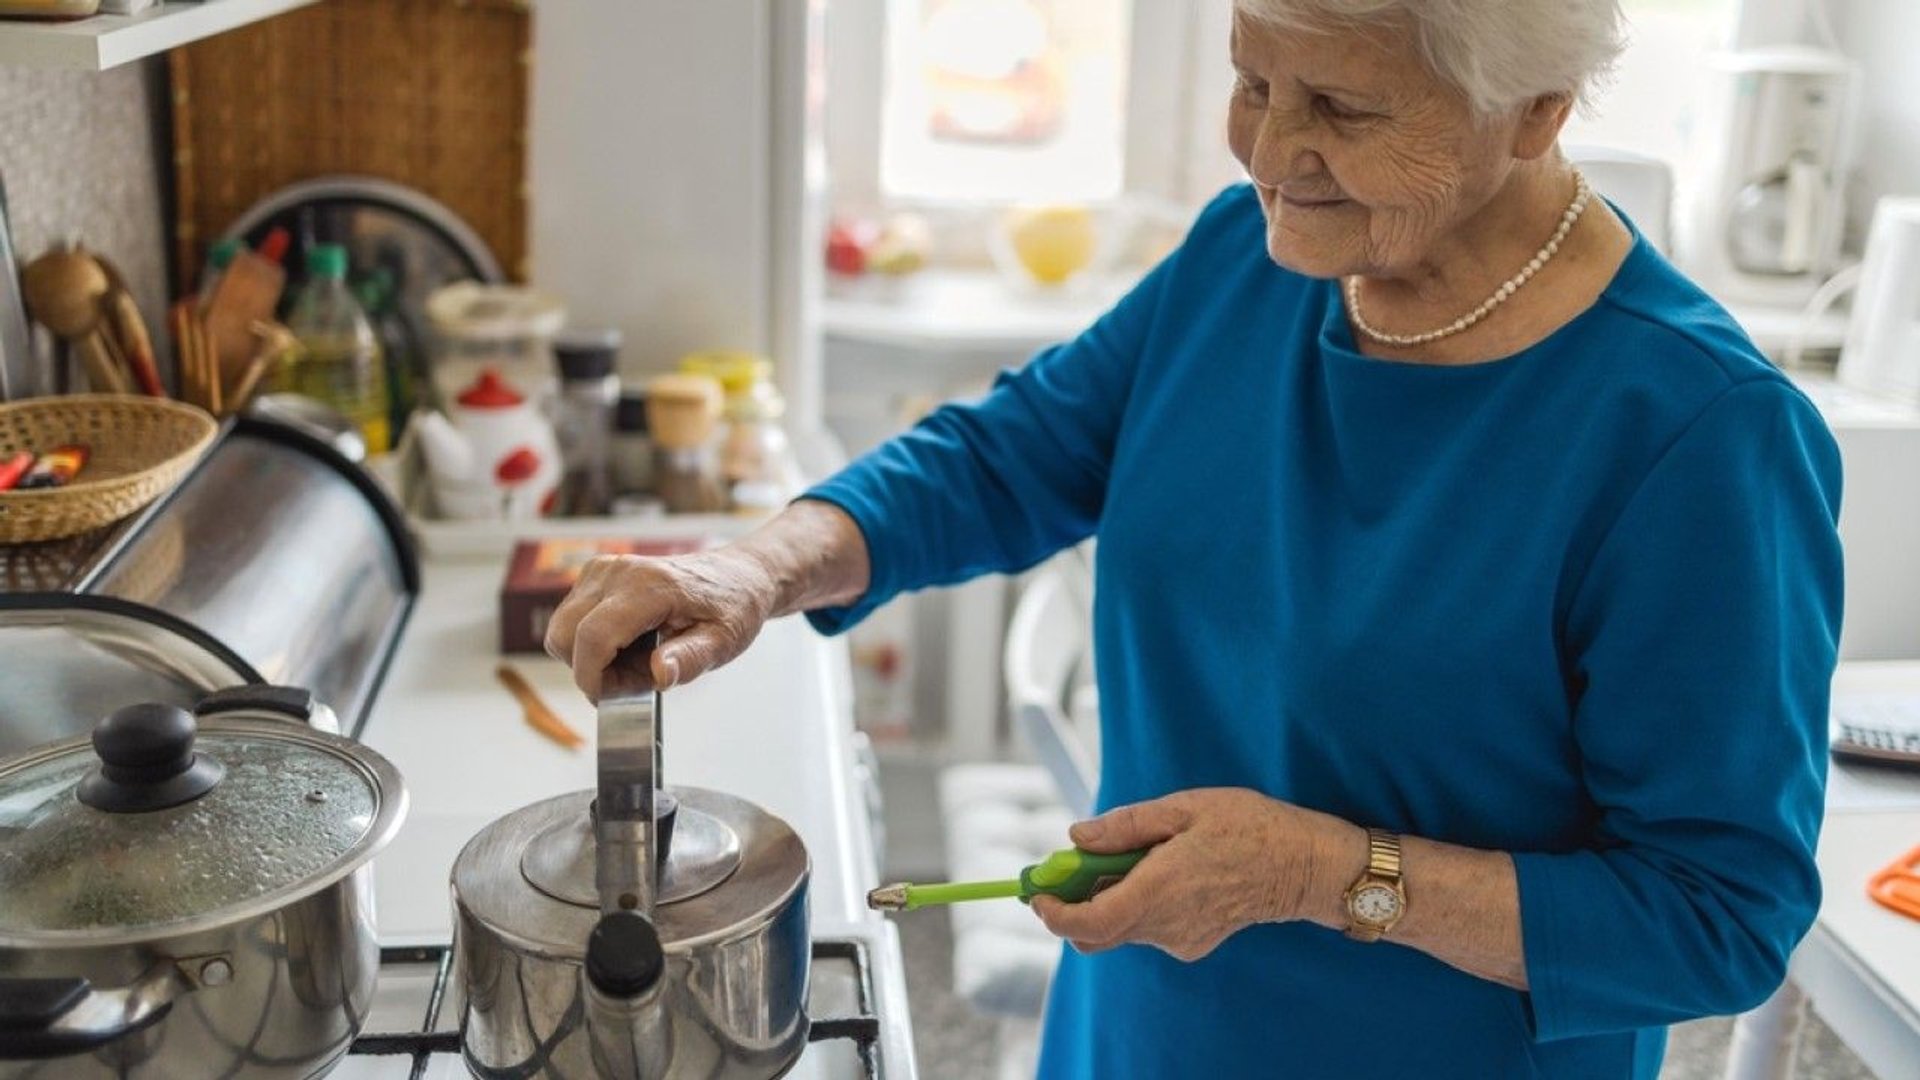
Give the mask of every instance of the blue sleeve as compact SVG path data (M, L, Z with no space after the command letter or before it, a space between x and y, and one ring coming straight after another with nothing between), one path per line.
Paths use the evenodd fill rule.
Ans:
M1574 701L1573 732L1594 813L1593 843L1583 851L1516 854L1524 949L1536 1037L1547 1040L1646 1027L1753 1008L1781 983L1791 951L1814 920L1821 894L1813 852L1823 812L1828 698L1840 627L1843 566L1837 534L1840 470L1837 448L1817 413L1798 392L1770 378L1733 385L1693 421L1653 468L1603 539L1567 610L1564 647Z
M849 606L811 611L808 619L823 633L847 630L900 591L956 583L987 572L1020 570L1091 534L1103 509L1113 449L1140 357L1160 307L1177 251L1152 271L1108 312L1072 341L1044 350L1021 369L1000 374L991 393L977 403L944 405L907 432L878 447L802 496L835 504L853 518L867 542L871 581L865 594Z

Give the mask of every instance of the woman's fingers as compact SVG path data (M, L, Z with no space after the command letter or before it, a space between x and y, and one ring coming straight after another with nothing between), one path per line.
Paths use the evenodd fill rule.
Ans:
M1049 931L1073 942L1081 952L1109 948L1126 941L1143 914L1146 902L1144 890L1128 887L1123 883L1098 894L1086 902L1069 903L1045 894L1034 896L1031 906Z
M588 563L579 580L562 600L549 620L544 642L545 651L555 659L571 664L576 631L580 622L597 604L603 594L604 568L597 557Z
M754 633L718 620L713 620L696 624L666 639L657 653L654 665L656 678L662 688L693 679L736 658L751 642Z
M549 624L545 645L550 654L571 666L577 686L591 699L598 700L605 670L623 650L647 630L661 629L662 641L652 658L651 675L657 687L680 685L737 657L756 636L768 610L770 584L752 572L752 561L726 555L724 551L664 560L625 556L596 558L587 564L577 585L557 608Z
M667 598L653 591L647 590L605 596L580 618L573 633L570 655L566 657L572 668L576 684L590 700L598 702L604 673L621 651L647 631L659 627L671 615L671 603ZM660 663L657 658L653 667L656 680L660 675Z
M1163 798L1119 807L1095 818L1074 824L1068 832L1077 847L1096 853L1118 853L1158 844L1189 828L1192 816L1181 793Z

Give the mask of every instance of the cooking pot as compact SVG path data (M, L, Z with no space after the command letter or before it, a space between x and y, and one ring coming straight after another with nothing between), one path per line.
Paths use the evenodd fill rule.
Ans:
M327 1072L357 1036L370 1008L378 966L369 860L395 834L407 803L399 775L387 761L354 742L289 719L270 690L247 689L202 706L201 718L171 705L145 704L120 708L84 737L48 744L0 764L0 1045L0 1078L59 1075L63 1080L196 1077L307 1078Z
M810 1025L805 1011L810 959L807 900L810 865L803 843L787 823L739 797L689 786L665 791L660 772L661 697L646 675L654 634L623 654L606 676L598 712L598 787L525 806L488 826L468 843L454 866L455 944L466 996L463 1051L469 1069L480 1078L762 1078L787 1072L806 1046Z

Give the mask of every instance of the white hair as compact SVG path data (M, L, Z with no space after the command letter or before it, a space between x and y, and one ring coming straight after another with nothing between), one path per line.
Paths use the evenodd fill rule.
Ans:
M1425 61L1436 76L1460 90L1479 116L1493 116L1546 94L1567 94L1583 109L1590 107L1592 95L1606 79L1625 43L1619 0L1234 0L1235 9L1255 19L1284 29L1317 30L1398 23L1410 27Z

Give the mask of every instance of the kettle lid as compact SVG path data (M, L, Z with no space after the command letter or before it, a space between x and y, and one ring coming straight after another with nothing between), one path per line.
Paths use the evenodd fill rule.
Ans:
M725 821L711 813L680 804L670 791L657 794L655 812L661 851L655 852L660 875L656 904L672 904L697 896L725 883L741 865L742 845L738 832ZM553 823L531 839L520 857L520 871L529 883L554 899L589 909L601 906L596 880L595 814L590 806L589 813Z

